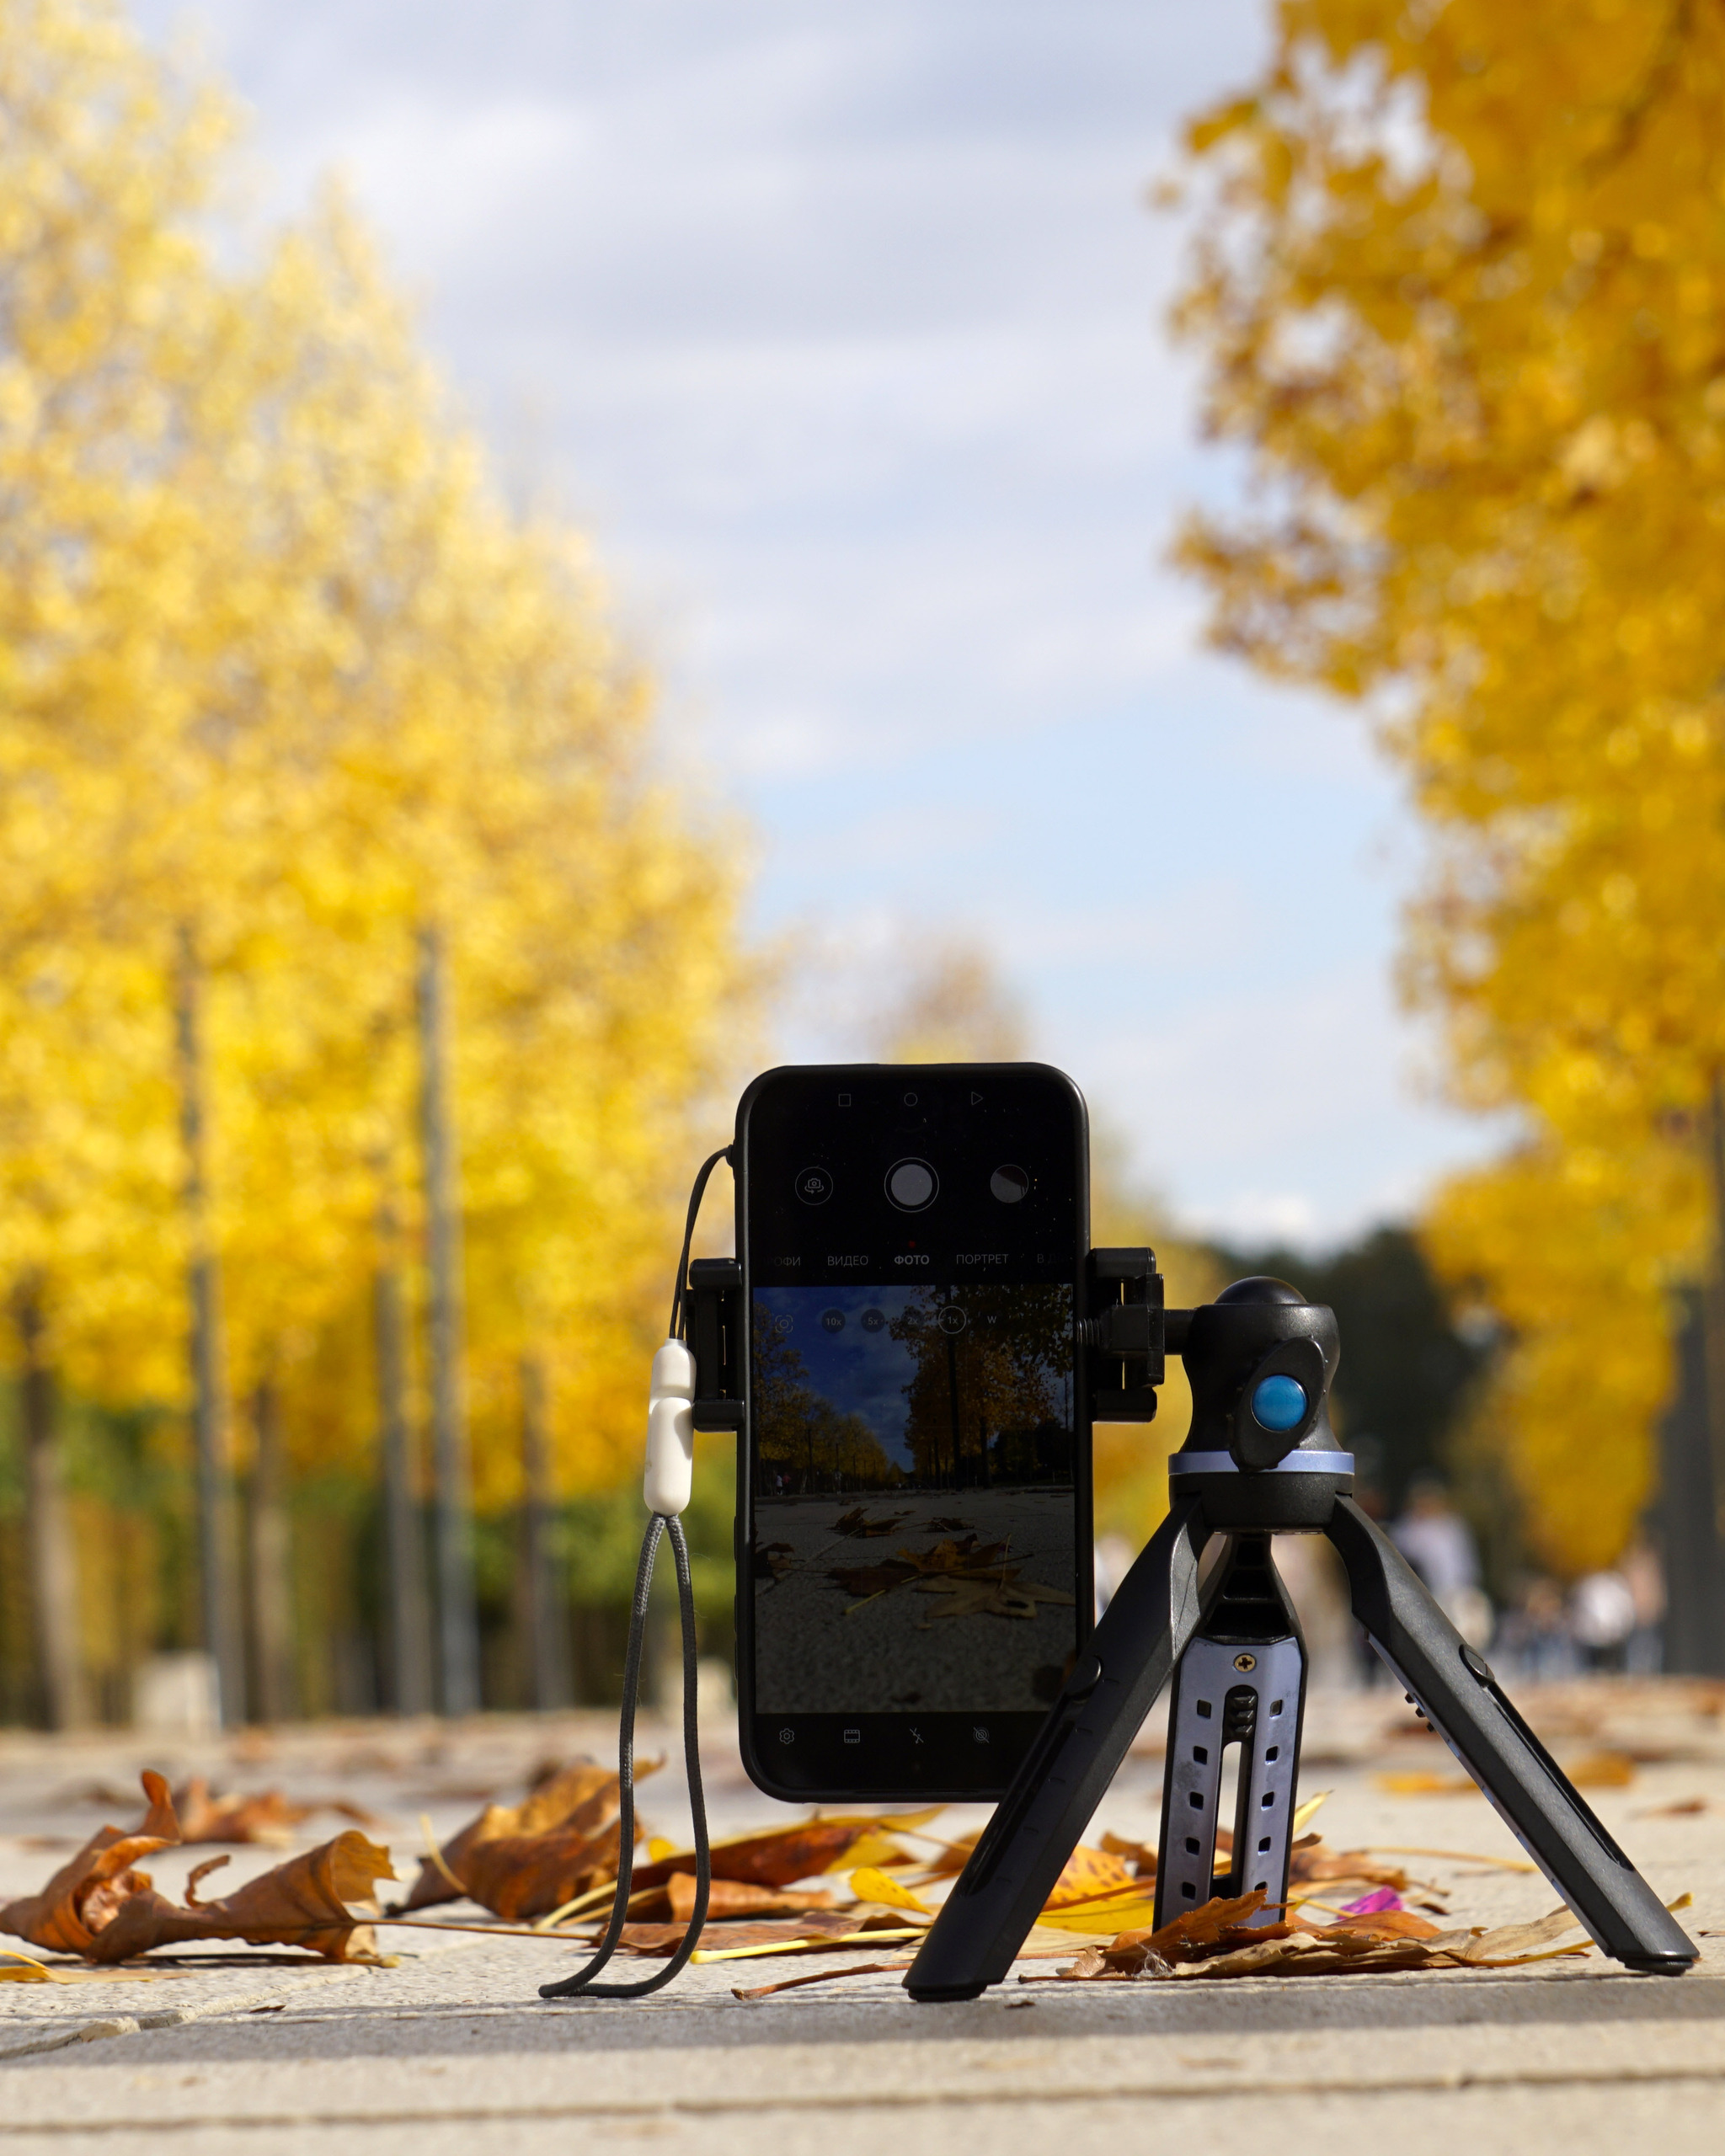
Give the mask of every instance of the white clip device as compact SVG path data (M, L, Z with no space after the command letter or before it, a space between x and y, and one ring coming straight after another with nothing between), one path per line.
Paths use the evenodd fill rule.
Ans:
M656 1352L652 1363L644 1483L644 1499L650 1513L678 1517L686 1509L692 1497L694 1438L692 1408L697 1373L694 1354L684 1341L668 1339Z

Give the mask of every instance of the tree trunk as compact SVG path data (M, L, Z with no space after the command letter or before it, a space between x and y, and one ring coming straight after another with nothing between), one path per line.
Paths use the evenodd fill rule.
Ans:
M1668 1596L1664 1625L1664 1668L1668 1673L1717 1676L1725 1674L1725 1539L1718 1533L1719 1487L1713 1466L1713 1432L1719 1418L1708 1339L1707 1291L1690 1288L1681 1296L1676 1341L1676 1384L1661 1425L1661 1542Z
M32 1608L38 1678L45 1720L52 1730L77 1728L89 1721L89 1701L81 1652L77 1556L65 1508L60 1459L57 1385L45 1357L41 1305L36 1289L21 1289L15 1303L16 1324L23 1353L20 1402L26 1460L26 1513Z
M249 1524L253 1661L256 1718L271 1725L288 1719L294 1712L293 1606L291 1567L291 1542L279 1396L275 1385L266 1378L254 1388L252 1401L254 1449Z
M420 1497L408 1403L408 1334L405 1293L400 1262L398 1225L387 1198L380 1204L378 1219L380 1262L373 1283L374 1339L389 1583L387 1632L390 1705L398 1715L419 1716L431 1712L434 1698Z
M188 1273L201 1596L205 1646L216 1664L220 1719L224 1726L238 1726L246 1718L243 1657L233 1556L235 1547L227 1372L221 1275L210 1225L207 1078L202 1019L203 977L191 930L184 924L179 931L175 1001L181 1132L185 1157L184 1199L190 1231L191 1256Z
M419 931L417 1006L421 1059L421 1134L426 1204L430 1297L429 1325L435 1512L437 1612L441 1710L447 1716L476 1712L480 1699L465 1379L462 1257L458 1162L451 1096L447 958L441 931L429 925Z
M521 1578L522 1585L521 1627L525 1643L531 1705L542 1712L568 1706L571 1695L569 1614L554 1546L554 1511L547 1422L544 1370L538 1358L528 1355L520 1364L523 1488Z

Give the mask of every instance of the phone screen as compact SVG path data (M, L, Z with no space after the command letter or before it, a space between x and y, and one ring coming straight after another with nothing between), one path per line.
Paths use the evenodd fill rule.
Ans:
M742 1152L750 1345L739 1642L745 1754L754 1777L777 1793L829 1796L935 1793L983 1796L1004 1786L1061 1684L1090 1621L1089 1513L1074 1330L1084 1218L1082 1103L1067 1080L1044 1067L916 1065L772 1072L746 1101Z

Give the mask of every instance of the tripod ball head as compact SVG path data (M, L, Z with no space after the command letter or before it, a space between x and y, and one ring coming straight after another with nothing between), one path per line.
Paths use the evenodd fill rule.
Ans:
M1351 1486L1352 1458L1340 1450L1328 1415L1328 1390L1339 1360L1339 1335L1332 1311L1308 1303L1295 1286L1270 1276L1254 1276L1236 1282L1189 1315L1181 1348L1193 1395L1192 1428L1169 1464L1172 1490L1202 1495L1219 1526L1320 1525L1339 1492Z

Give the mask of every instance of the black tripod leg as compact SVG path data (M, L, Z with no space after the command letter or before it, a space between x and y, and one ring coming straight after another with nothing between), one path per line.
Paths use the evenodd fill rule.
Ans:
M1201 1617L1197 1564L1208 1534L1198 1500L1179 1500L1122 1582L1044 1725L929 1932L905 1982L912 1998L926 2001L971 1999L1005 1977L1053 1886Z
M1699 1952L1617 1846L1506 1697L1482 1657L1463 1641L1398 1552L1352 1499L1340 1497L1327 1532L1348 1571L1354 1614L1366 1628L1376 1649L1473 1777L1530 1856L1605 1952L1637 1970L1680 1974Z

